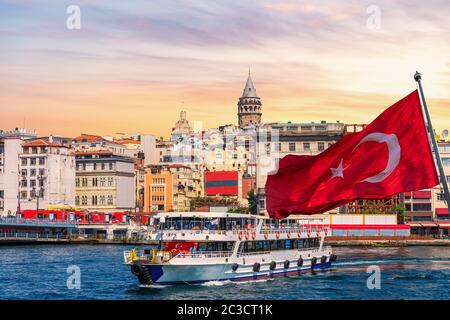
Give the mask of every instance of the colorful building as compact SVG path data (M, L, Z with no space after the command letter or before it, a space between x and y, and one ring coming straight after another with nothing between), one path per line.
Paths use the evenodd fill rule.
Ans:
M87 151L75 152L76 160L76 177L75 181L76 189L75 205L85 210L106 211L104 212L119 211L135 211L136 201L136 191L135 170L133 161L130 157L119 156L108 150L99 150L95 151Z

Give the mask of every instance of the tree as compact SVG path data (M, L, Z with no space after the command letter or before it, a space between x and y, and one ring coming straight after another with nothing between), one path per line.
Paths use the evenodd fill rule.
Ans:
M257 214L257 202L254 190L253 189L249 191L247 195L249 196L247 198L249 206L248 209L250 214Z

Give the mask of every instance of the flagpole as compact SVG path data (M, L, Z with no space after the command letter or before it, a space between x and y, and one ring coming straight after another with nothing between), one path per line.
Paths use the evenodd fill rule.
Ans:
M439 172L440 180L444 190L444 194L446 201L449 214L450 212L450 193L446 176L444 170L437 143L434 129L433 129L431 120L425 99L423 92L421 81L421 75L417 70L413 78L418 84L422 105L426 116L426 127L430 136Z

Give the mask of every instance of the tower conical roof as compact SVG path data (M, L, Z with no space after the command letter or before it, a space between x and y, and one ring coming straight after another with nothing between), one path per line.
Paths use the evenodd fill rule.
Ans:
M257 97L256 89L255 89L250 73L249 73L247 81L243 92L242 97Z

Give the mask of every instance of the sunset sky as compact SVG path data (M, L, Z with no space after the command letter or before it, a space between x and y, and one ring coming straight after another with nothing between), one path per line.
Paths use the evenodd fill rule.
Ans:
M263 122L282 121L307 122L324 120L351 123L368 123L386 108L416 88L413 75L416 70L422 72L425 93L436 130L450 128L450 4L449 0L351 1L292 1L206 0L178 1L162 0L126 1L0 0L0 129L7 130L24 126L38 130L41 135L51 134L75 136L82 132L105 135L117 133L149 133L167 137L181 110L183 100L189 122L202 121L204 128L237 122L237 101L244 87L249 67L257 91L263 102ZM66 26L68 5L78 5L81 10L81 30L69 30ZM368 28L367 21L370 15L366 10L372 4L381 9L380 29Z

